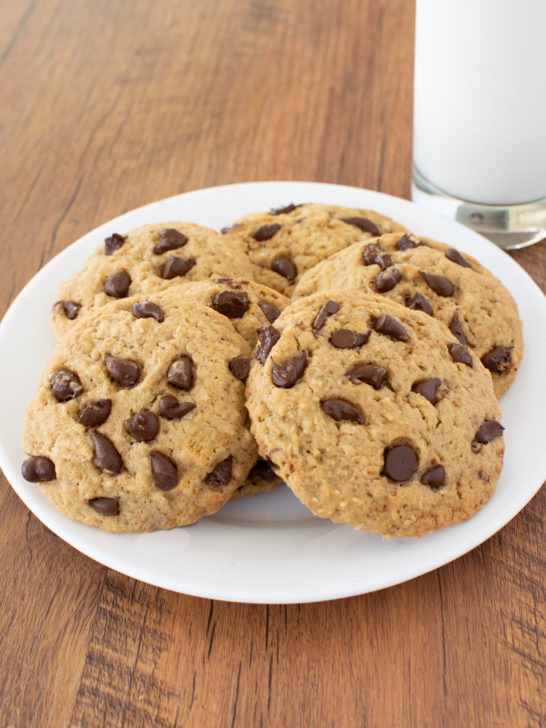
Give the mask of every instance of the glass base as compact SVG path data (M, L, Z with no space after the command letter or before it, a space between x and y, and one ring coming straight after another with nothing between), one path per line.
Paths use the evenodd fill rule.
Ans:
M489 205L471 202L453 197L442 191L420 174L414 166L412 178L411 199L419 205L462 223L480 233L505 250L524 248L546 239L546 198L529 203L509 205Z

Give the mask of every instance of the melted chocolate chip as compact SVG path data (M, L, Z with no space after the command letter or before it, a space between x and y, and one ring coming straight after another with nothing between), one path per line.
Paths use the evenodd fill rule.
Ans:
M52 460L44 456L31 456L23 462L21 470L23 478L30 482L48 482L56 479L56 473L55 466Z
M339 349L349 349L358 348L366 343L371 335L371 330L363 333L357 333L348 329L339 329L330 336L329 342L335 347Z
M70 320L74 320L78 315L81 308L81 304L71 301L58 301L55 305L62 310L66 318Z
M318 333L323 326L326 320L326 318L336 313L339 309L338 304L332 300L328 300L321 306L313 322L312 327L313 334L316 338L318 335Z
M390 479L396 482L400 482L408 480L416 471L418 466L418 459L416 454L411 447L404 445L395 445L386 449L384 453L384 463L383 474L387 475Z
M258 342L252 353L252 358L258 360L263 365L266 361L269 354L274 346L280 338L280 332L271 325L258 328Z
M408 334L401 324L395 319L386 314L381 314L376 320L374 324L374 329L380 333L387 335L398 341L407 342L409 339Z
M175 463L168 457L162 453L157 451L151 451L150 455L152 478L156 487L163 492L169 491L176 487L179 481L178 469Z
M193 387L193 360L188 355L184 355L174 360L171 364L167 372L167 381L171 386L188 391Z
M107 237L104 241L104 254L108 256L112 255L115 251L122 247L128 236L124 236L117 233L113 233L110 237Z
M380 235L380 230L373 221L367 218L361 217L349 217L347 218L342 218L342 221L348 224L359 228L362 232L370 234L376 236Z
M79 397L83 391L83 387L78 375L69 370L61 370L50 376L50 390L55 399L60 403L62 403Z
M399 283L402 278L400 271L396 267L391 267L377 275L374 283L377 291L383 293L390 291Z
M114 474L119 474L123 466L122 459L119 453L109 438L96 430L90 430L89 433L93 443L94 452L93 463L101 470Z
M256 463L252 468L247 477L247 480L250 480L254 478L258 478L269 482L274 480L278 477L272 469L270 463L263 459L259 459Z
M223 315L231 319L241 318L248 309L249 305L248 300L248 294L245 292L223 291L214 295L211 300L212 308Z
M273 361L272 366L272 381L274 385L280 388L291 388L302 375L307 363L307 351L302 351L294 357L285 360L279 363Z
M277 307L272 304L268 303L264 301L259 301L258 304L264 315L269 322L269 323L273 323L280 315L280 311Z
M207 474L205 480L209 485L216 486L224 486L228 485L232 478L232 456L230 455L229 457L217 464L211 472Z
M120 511L119 502L119 498L100 497L87 500L88 505L101 515L111 517L118 516Z
M420 480L421 483L429 487L434 490L438 489L444 485L445 477L445 472L444 468L440 465L429 468L426 472L424 472Z
M125 429L136 441L143 442L147 442L155 438L159 430L159 420L155 414L147 410L143 410L136 413L129 419L125 423Z
M505 428L498 422L493 420L485 420L475 434L474 440L479 443L486 444L490 442L494 439L501 436Z
M379 265L382 270L384 270L392 265L392 260L385 248L378 242L370 243L366 245L363 251L363 261L366 266L375 264Z
M169 280L178 277L184 276L197 264L194 258L185 259L178 257L169 255L166 259L162 267L160 275L163 279Z
M435 378L428 379L417 380L412 386L412 391L422 396L432 404L436 404L438 400L437 397L437 390L441 383L441 379Z
M258 242L265 241L270 239L281 229L281 225L277 223L273 223L269 225L263 225L259 227L252 233L251 237Z
M112 401L109 399L103 399L91 402L85 406L80 415L79 422L81 424L86 428L97 427L104 423L108 418L110 414L112 406Z
M123 388L132 388L137 383L140 376L140 367L134 360L120 358L107 354L105 358L106 367L109 374L112 379Z
M481 362L491 372L501 374L509 370L512 362L512 353L513 346L507 346L497 345L481 357Z
M189 412L196 408L195 404L191 402L180 402L174 397L170 395L166 395L160 398L158 408L159 414L166 419L179 419L185 416Z
M366 422L361 412L355 406L344 400L338 399L329 399L321 401L321 407L325 414L337 421L350 421L365 426Z
M295 204L291 203L283 207L276 208L272 208L268 213L273 216L283 214L287 214L302 206L299 204Z
M154 254L158 255L171 250L180 248L187 244L188 240L187 236L175 229L166 229L164 228L159 230L158 234L160 241L153 249Z
M387 372L384 367L371 363L359 363L352 367L347 373L348 378L352 383L357 385L362 383L366 383L372 386L377 390L382 386Z
M126 271L120 271L109 276L104 283L104 290L107 295L117 298L122 298L127 296L131 282L131 277Z
M412 297L407 296L405 300L405 304L409 309L414 310L421 311L429 315L433 316L433 311L431 306L427 300L423 295L419 293L415 293Z
M414 242L407 234L404 234L397 242L395 246L397 250L404 251L413 248L418 247L418 243Z
M465 345L459 344L450 344L448 348L451 357L454 362L459 362L471 367L473 367L473 359Z
M452 248L445 251L445 257L451 261L463 267L472 268L472 267L461 254L458 250Z
M285 255L281 255L274 259L271 264L271 270L282 276L289 282L293 282L297 275L297 268L292 259Z
M454 285L444 277L427 273L421 271L421 274L428 286L437 294L443 297L449 297L453 296L455 289Z
M149 301L142 301L133 304L131 309L132 315L136 318L154 318L159 323L164 322L164 311L156 304Z
M451 332L459 341L465 347L467 343L462 327L461 323L456 312L452 318L449 324L449 328Z
M248 358L240 357L236 357L231 360L229 364L229 368L232 374L238 379L245 382L248 376L250 368L250 361Z

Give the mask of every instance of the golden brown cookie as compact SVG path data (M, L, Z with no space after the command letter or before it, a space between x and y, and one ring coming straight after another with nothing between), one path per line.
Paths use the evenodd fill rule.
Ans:
M315 515L389 537L400 536L417 537L469 518L492 497L501 470L504 447L499 409L489 373L444 325L426 314L408 309L386 299L357 292L329 291L295 301L274 324L263 329L253 357L247 388L247 403L261 456L269 458L292 491Z

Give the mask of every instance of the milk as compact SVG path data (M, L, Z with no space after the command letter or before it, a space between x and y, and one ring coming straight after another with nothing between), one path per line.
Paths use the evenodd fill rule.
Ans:
M499 205L528 202L546 197L546 0L417 0L414 97L414 165L424 177L450 195L475 202Z

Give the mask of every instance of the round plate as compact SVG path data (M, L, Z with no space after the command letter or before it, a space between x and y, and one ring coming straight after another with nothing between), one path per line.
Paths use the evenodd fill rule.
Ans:
M368 190L320 183L266 182L231 185L195 191L166 199L124 214L89 233L49 262L28 284L13 303L0 326L0 403L0 466L22 500L49 529L83 553L109 567L134 578L181 593L224 600L260 603L298 603L332 599L374 591L419 576L456 558L483 542L514 517L538 490L546 476L543 417L546 410L546 300L536 285L510 257L470 229L419 208L410 202ZM506 447L504 467L495 495L470 521L415 540L409 538L386 541L379 536L360 532L316 518L283 486L268 494L229 503L216 514L185 528L142 534L111 534L71 521L56 510L37 487L23 480L19 471L24 457L21 441L24 411L35 389L39 374L55 344L49 325L49 311L61 280L71 276L107 235L147 223L184 219L219 229L245 214L287 204L308 201L374 209L396 219L416 234L447 242L475 257L500 278L516 299L524 326L525 356L513 386L501 400Z

